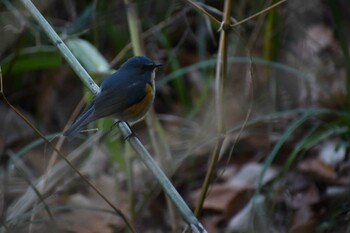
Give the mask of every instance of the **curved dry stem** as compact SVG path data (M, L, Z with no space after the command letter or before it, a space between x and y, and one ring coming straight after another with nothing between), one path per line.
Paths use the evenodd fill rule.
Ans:
M197 216L201 214L203 204L207 194L211 181L213 177L215 168L220 154L221 149L225 136L225 129L223 123L222 107L224 82L226 78L227 74L227 37L228 37L232 5L232 0L226 0L224 7L224 18L220 28L222 29L220 36L219 48L217 62L216 70L215 89L215 99L217 119L217 141L211 156L209 168L204 181L201 191L200 196L197 202L195 212Z

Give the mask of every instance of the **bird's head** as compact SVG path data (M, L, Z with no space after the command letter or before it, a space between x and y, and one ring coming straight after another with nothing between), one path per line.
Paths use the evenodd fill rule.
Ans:
M126 61L120 68L123 69L133 69L134 71L137 70L141 72L147 72L147 71L151 72L158 67L159 67L163 64L157 63L146 57L142 56L134 56Z

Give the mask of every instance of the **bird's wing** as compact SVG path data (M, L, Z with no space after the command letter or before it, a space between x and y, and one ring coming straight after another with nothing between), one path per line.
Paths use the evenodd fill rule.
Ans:
M127 108L138 102L142 100L146 94L145 91L145 83L141 81L135 81L137 82L130 83L126 85L121 85L117 87L112 86L107 88L102 88L100 93L94 98L93 102L94 108L94 112L88 120L90 122L97 119L111 115L117 115Z

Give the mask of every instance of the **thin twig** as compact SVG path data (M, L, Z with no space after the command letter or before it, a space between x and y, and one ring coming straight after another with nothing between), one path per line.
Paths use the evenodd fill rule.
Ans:
M195 9L201 13L207 16L214 22L218 25L222 24L221 23L220 21L213 16L208 12L201 6L195 1L189 0L187 0L185 1Z
M214 175L215 168L219 157L224 140L225 136L225 129L223 123L224 119L222 113L223 92L224 82L226 78L227 74L227 36L229 32L230 26L230 17L232 6L232 0L226 0L224 7L224 18L222 23L220 27L221 29L219 47L217 62L216 70L215 91L215 100L217 119L217 141L214 148L213 153L210 160L208 171L202 186L200 195L196 204L195 214L199 216L211 182Z
M267 12L273 8L274 8L283 3L287 1L288 0L282 0L272 5L257 13L244 19L243 20L236 23L232 25L229 26L231 27L235 27L244 23L256 17L258 17L258 16Z

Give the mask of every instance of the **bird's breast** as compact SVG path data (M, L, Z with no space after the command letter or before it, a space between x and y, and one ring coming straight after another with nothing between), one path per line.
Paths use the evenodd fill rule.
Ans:
M129 121L130 122L134 122L139 120L143 118L153 103L155 95L154 85L152 82L152 85L148 83L147 83L144 90L145 91L145 95L143 99L137 103L134 104L129 107L124 111L123 110L122 116L123 120Z

